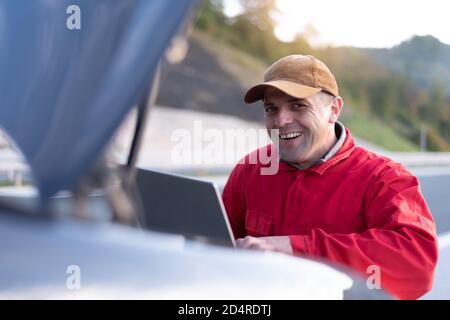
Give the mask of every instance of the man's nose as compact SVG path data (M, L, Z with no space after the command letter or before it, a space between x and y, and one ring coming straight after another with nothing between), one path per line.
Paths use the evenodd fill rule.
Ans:
M276 126L279 128L281 128L293 122L293 115L291 111L283 109L279 111L277 116L276 119Z

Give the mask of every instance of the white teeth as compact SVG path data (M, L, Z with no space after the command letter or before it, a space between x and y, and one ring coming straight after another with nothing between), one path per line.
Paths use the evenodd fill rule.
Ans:
M295 138L301 135L303 133L297 132L294 132L286 134L282 134L279 136L283 139L290 139Z

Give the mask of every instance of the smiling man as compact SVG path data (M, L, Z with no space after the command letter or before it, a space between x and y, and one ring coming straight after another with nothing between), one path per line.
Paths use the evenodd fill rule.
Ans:
M247 103L263 100L267 131L275 143L253 152L270 154L279 161L279 170L274 174L261 174L264 164L251 162L254 154L247 155L233 170L224 189L223 198L238 248L276 251L298 256L313 256L325 258L351 267L367 276L368 270L380 270L380 277L382 287L397 297L404 299L416 299L431 289L437 260L437 241L434 221L421 193L418 180L400 164L357 146L348 129L338 121L343 105L335 78L325 64L312 56L293 55L277 60L265 73L264 82L251 88L244 97Z

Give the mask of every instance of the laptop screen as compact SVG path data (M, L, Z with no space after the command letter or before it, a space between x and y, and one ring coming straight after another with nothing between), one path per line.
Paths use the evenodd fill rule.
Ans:
M167 173L143 169L138 169L136 177L136 183L143 207L145 221L141 224L148 229L184 235L188 238L226 246L234 246L234 239L222 201L218 187L214 183Z

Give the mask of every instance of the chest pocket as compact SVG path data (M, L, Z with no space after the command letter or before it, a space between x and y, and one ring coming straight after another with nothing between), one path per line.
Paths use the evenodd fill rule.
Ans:
M246 215L246 230L248 235L257 237L266 236L270 235L273 229L273 218L269 216L263 214L252 210L247 210Z

